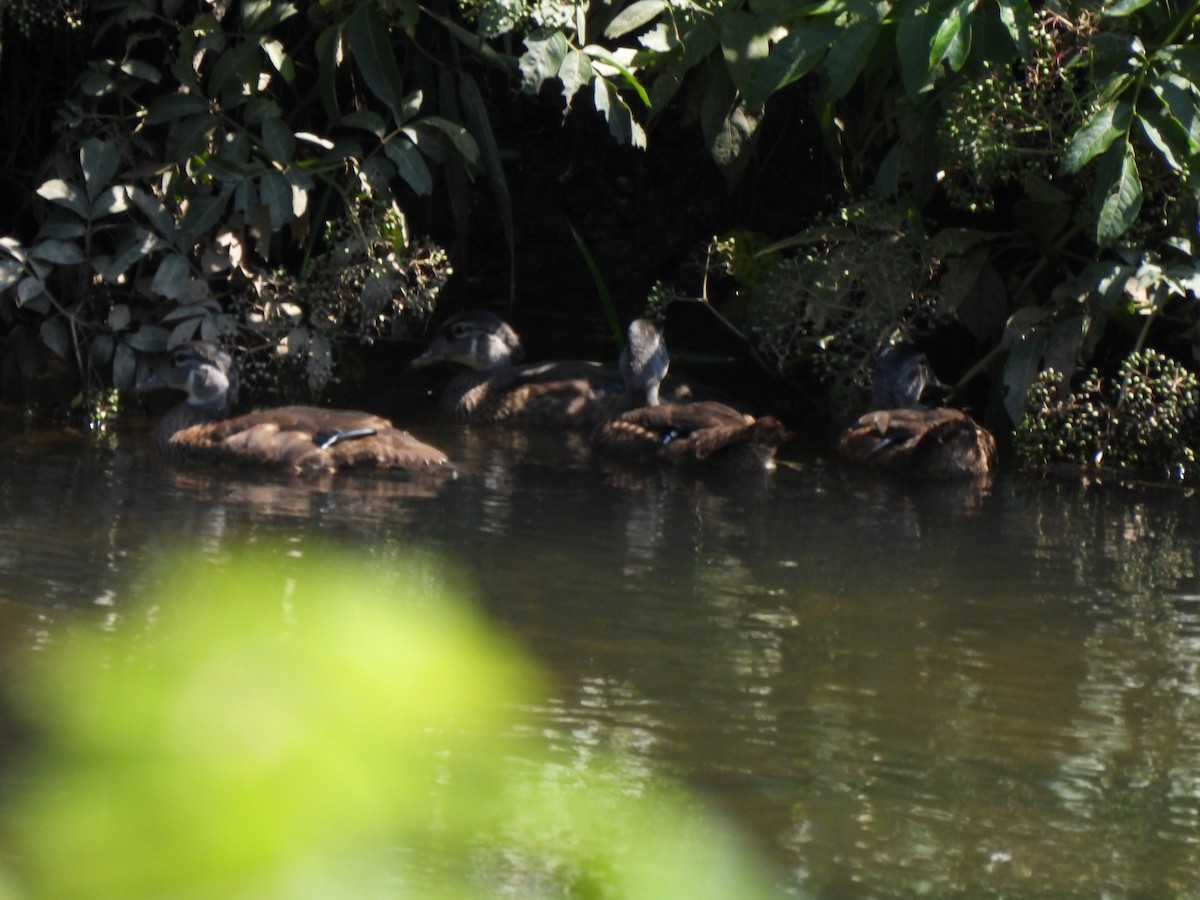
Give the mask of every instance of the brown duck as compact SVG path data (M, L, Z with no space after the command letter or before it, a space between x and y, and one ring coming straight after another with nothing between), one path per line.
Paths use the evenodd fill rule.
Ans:
M996 441L990 433L961 410L923 405L920 399L928 390L943 387L930 368L926 357L910 343L887 346L879 355L873 379L871 409L842 433L836 444L836 453L842 460L883 470L925 478L985 477L995 468L997 455Z
M623 395L624 386L620 372L611 365L581 360L560 360L534 364L520 364L525 353L516 331L500 317L487 311L464 311L453 316L439 327L426 350L409 364L412 369L447 361L468 367L466 371L454 377L441 393L440 404L444 412L462 421L477 424L505 424L591 430L612 410L614 402ZM705 388L672 378L664 390L673 399L693 399L705 395Z
M265 409L230 418L229 413L237 398L238 377L231 355L207 342L190 342L174 348L147 380L137 386L139 391L167 388L184 391L188 397L165 415L153 432L158 449L167 455L280 468L296 472L329 472L352 467L383 469L424 470L447 466L449 460L440 450L423 443L385 419L363 412L304 406L290 406Z
M627 341L620 358L620 369L627 388L624 397L611 408L609 417L597 429L592 440L597 448L607 454L640 463L662 462L684 467L698 466L747 471L773 470L776 450L790 434L780 421L770 416L756 419L718 401L661 402L658 388L669 367L669 359L660 329L650 320L638 319L629 325Z

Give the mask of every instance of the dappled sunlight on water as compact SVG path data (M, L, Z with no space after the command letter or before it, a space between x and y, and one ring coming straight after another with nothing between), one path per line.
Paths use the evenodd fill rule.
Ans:
M177 549L198 550L217 565L239 546L281 540L295 555L331 543L363 548L382 568L412 549L426 554L429 586L464 577L488 615L548 669L552 698L530 715L569 773L603 750L635 776L678 774L742 826L787 871L790 890L824 896L941 894L1167 896L1194 891L1200 870L1200 591L1196 576L1200 510L1194 497L1173 490L1099 488L1001 475L992 485L914 485L862 476L816 459L786 457L773 476L712 478L620 467L595 459L579 437L461 430L430 422L418 432L461 463L458 478L437 480L353 475L317 480L204 468L180 470L157 459L141 429L106 437L20 432L0 444L4 528L0 538L0 610L6 624L5 648L37 648L78 627L153 630L153 613L128 599L154 582L158 562Z

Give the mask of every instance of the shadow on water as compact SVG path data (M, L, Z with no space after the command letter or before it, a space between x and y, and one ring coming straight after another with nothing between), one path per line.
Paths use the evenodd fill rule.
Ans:
M359 474L317 481L209 468L175 469L155 457L144 432L72 437L13 429L0 445L5 527L0 535L0 599L9 648L53 643L70 628L144 628L147 612L127 602L167 552L192 547L218 563L240 545L281 538L297 553L332 542L366 548L380 566L414 549L429 554L431 580L465 572L489 616L528 648L553 676L552 698L536 718L564 756L582 767L599 748L617 753L631 772L662 770L682 775L746 828L787 868L793 890L831 897L935 894L1167 896L1194 891L1200 868L1200 593L1195 578L1200 516L1194 498L1174 491L1101 489L1002 475L993 485L918 485L866 477L813 458L788 459L770 476L718 478L624 468L595 459L582 438L448 428L431 422L417 431L462 463L461 475L447 482Z

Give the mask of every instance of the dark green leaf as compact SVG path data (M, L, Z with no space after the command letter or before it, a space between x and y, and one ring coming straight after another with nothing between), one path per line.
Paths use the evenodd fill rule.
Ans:
M896 38L897 58L902 82L911 101L917 102L921 94L930 88L935 69L929 65L929 49L933 19L924 8L918 8L901 17L897 27Z
M131 312L129 306L125 304L114 304L110 310L107 319L107 324L110 329L118 332L127 328L131 320Z
M342 117L341 124L347 127L358 128L372 133L381 138L385 131L385 122L379 114L371 110L363 109L351 112Z
M477 165L480 159L478 146L470 133L460 125L439 116L428 116L413 124L417 130L434 129L447 136L458 154L471 165Z
M1117 138L1128 132L1131 111L1127 100L1103 107L1073 135L1065 152L1061 166L1062 172L1070 174L1078 171L1094 158L1107 150Z
M384 144L385 153L395 166L400 177L419 195L428 195L432 190L432 176L420 152L411 142L404 138L396 137Z
M829 77L830 95L834 100L844 96L854 84L861 72L882 30L879 23L872 21L865 21L848 26L840 31L824 60L824 67Z
M372 92L393 111L398 122L401 118L400 111L404 94L402 76L390 39L387 23L370 3L358 3L347 24L346 36L348 46L359 69Z
M165 257L161 262L151 282L150 290L158 295L172 299L178 299L187 295L191 274L187 260L180 255L172 254Z
M634 0L636 1L620 11L611 21L605 29L604 36L610 38L617 38L643 27L668 9L668 4L663 0Z
M168 330L157 325L143 324L138 330L127 335L119 347L127 345L132 349L147 353L159 353L166 349L166 344L169 334Z
M268 171L260 181L259 191L262 202L267 207L272 231L277 233L286 224L293 220L293 204L292 187L282 173L275 171Z
M1168 77L1156 82L1152 86L1152 90L1166 108L1170 116L1186 134L1190 153L1196 153L1200 148L1200 107L1191 87L1185 79L1174 77Z
M113 357L113 386L120 391L126 391L134 387L136 368L136 356L133 351L124 341L115 346Z
M93 269L107 282L115 282L131 265L149 254L165 248L166 243L148 230L139 228L135 230L134 235L119 245L114 256L110 259L103 257L94 257L91 261Z
M127 59L120 63L119 67L121 71L130 76L152 84L159 84L162 79L162 73L152 65L143 61L134 59Z
M171 121L208 112L209 106L205 99L194 94L186 93L175 93L155 96L150 103L148 112L145 119L147 125L160 124Z
M16 288L16 298L18 307L24 307L39 299L45 297L45 285L41 278L33 276L27 276L19 281Z
M316 39L315 48L317 59L317 83L326 115L333 126L340 122L340 109L337 99L338 64L344 52L344 38L340 24L327 27Z
M100 98L114 91L115 85L111 77L99 71L90 71L79 80L79 87L82 93L90 97Z
M253 42L243 42L225 50L217 57L207 83L208 96L215 98L232 89L239 95L251 93L250 89L256 87L260 66L261 53L258 44Z
M263 143L273 162L285 165L292 163L295 155L295 138L291 128L279 118L271 118L265 120L262 124Z
M1101 10L1101 16L1108 18L1126 17L1150 4L1154 0L1116 0L1103 6Z
M81 248L74 242L52 239L43 241L31 247L29 251L29 257L57 264L64 265L76 264L84 261L85 257Z
M180 230L187 240L195 241L205 235L224 219L229 200L234 191L234 186L230 185L225 187L216 195L199 194L191 199L179 225Z
M1023 55L1027 54L1029 46L1029 38L1033 25L1033 12L1028 0L998 0L999 12L1000 19L1019 53Z
M796 28L771 49L767 57L755 69L746 94L747 103L752 107L761 107L772 94L808 74L825 56L838 30L831 26L810 26Z
M167 339L167 349L171 349L185 342L193 339L199 327L201 319L200 317L190 317L178 322L171 330Z
M503 228L512 264L515 268L515 227L511 199L499 150L481 93L474 79L468 74L463 73L460 83L460 93L467 122L478 137L482 160L495 200L498 212Z
M241 7L243 25L247 31L267 32L298 13L295 4L278 0L242 0Z
M96 334L92 339L88 348L88 355L89 365L94 369L99 369L107 365L112 357L114 349L114 339L112 334L102 332Z
M43 344L51 351L63 359L69 359L71 355L71 333L67 320L60 315L45 320L41 323L40 334Z
M1127 143L1113 144L1096 170L1096 191L1099 201L1099 209L1096 221L1096 240L1099 245L1106 246L1125 233L1135 220L1140 209L1142 200L1142 189L1132 146Z
M977 0L959 0L948 12L939 25L929 49L928 64L930 70L950 57L954 43L960 38L960 33L965 29L969 29L969 16Z
M720 23L720 37L722 54L735 86L744 94L750 90L758 68L768 57L770 48L769 35L774 29L774 23L762 19L748 12L734 11L722 15Z
M176 227L174 219L157 197L133 185L127 187L127 194L138 208L149 220L161 236L173 242L177 239Z
M79 151L80 164L83 172L88 199L94 199L101 190L108 186L120 163L120 153L113 143L93 137L84 140Z
M168 161L176 163L185 163L193 156L207 149L210 137L217 125L217 116L206 114L179 120L170 128L166 141L166 150Z
M1163 161L1176 172L1183 172L1183 165L1179 157L1186 159L1187 151L1186 135L1182 135L1182 129L1172 127L1175 123L1161 115L1144 115L1137 113L1136 121L1147 140L1158 152Z

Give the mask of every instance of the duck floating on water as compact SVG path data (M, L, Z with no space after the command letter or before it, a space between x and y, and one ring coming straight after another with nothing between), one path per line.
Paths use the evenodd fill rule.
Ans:
M279 468L299 473L330 472L351 467L416 471L448 467L449 461L444 453L394 426L389 420L364 412L305 406L289 406L264 409L229 418L238 393L238 375L231 355L210 342L188 342L173 349L148 379L137 386L138 392L171 388L187 393L185 400L166 414L153 431L156 445L165 455Z
M466 366L468 370L455 376L443 389L439 401L443 412L461 421L476 424L508 424L518 426L561 428L590 432L609 412L626 390L620 372L610 364L579 360L560 360L521 365L525 352L516 331L502 318L488 311L463 311L449 318L438 328L425 351L412 360L409 368L421 368L447 361ZM671 378L662 390L672 399L689 400L707 397L715 392L682 379Z
M659 327L647 318L632 321L619 366L626 383L626 395L614 405L608 418L597 429L592 440L597 449L613 456L640 463L663 462L682 467L703 466L730 470L757 471L774 469L776 449L791 435L783 424L773 417L754 418L718 401L661 402L659 387L669 367L669 358Z
M921 397L927 390L941 387L924 354L910 343L899 343L884 348L878 356L872 384L871 409L841 434L835 448L838 456L848 462L921 478L940 479L986 476L993 471L998 457L995 438L966 413L956 409L923 405Z

